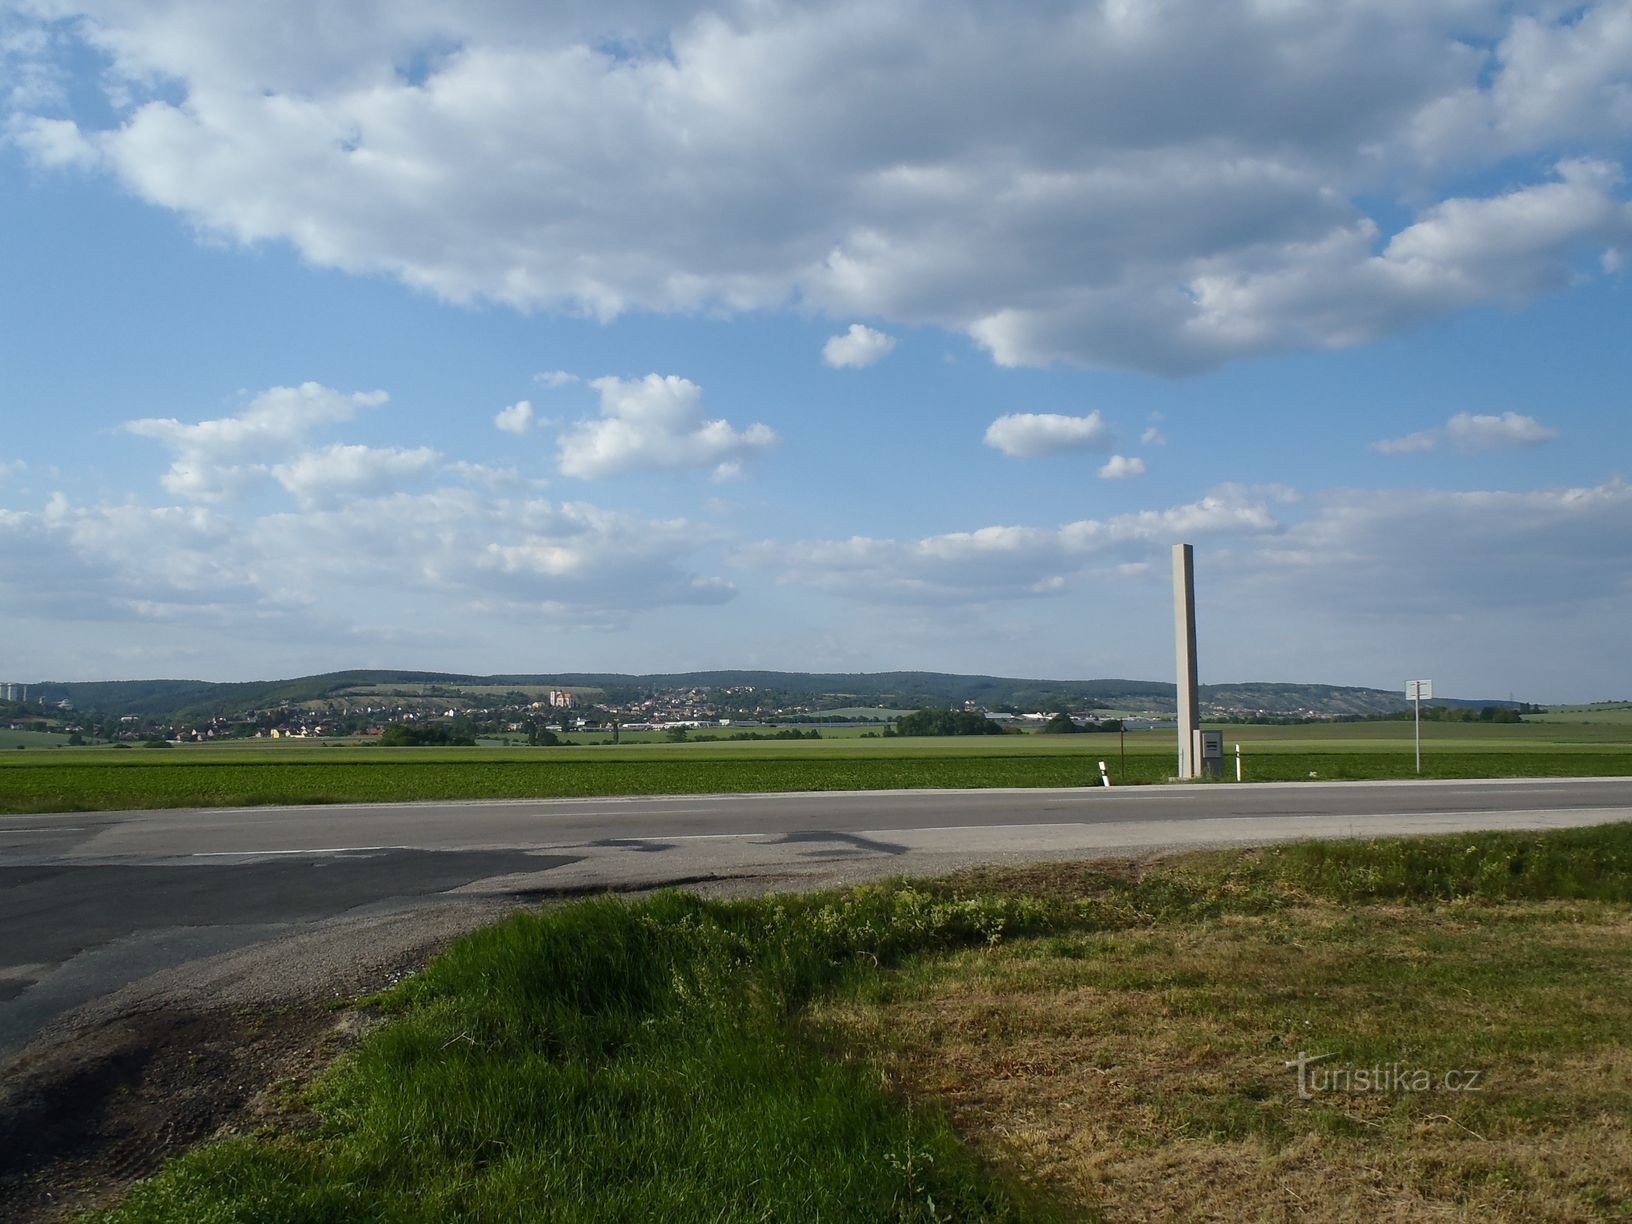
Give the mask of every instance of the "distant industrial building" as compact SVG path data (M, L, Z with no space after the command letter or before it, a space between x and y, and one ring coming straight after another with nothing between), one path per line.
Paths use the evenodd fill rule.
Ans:
M28 698L28 686L14 683L0 683L0 699L15 702L26 702Z

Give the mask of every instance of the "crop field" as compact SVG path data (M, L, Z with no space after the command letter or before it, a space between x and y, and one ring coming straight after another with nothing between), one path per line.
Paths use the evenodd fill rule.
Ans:
M278 804L922 788L1063 787L1096 784L1101 759L1115 784L1160 783L1173 773L1173 733L1156 729L1119 734L916 738L825 737L820 740L632 743L567 747L396 748L267 740L164 748L53 748L0 754L0 813ZM1521 725L1436 724L1424 729L1423 778L1632 776L1632 724L1600 723ZM1241 745L1245 781L1392 779L1416 777L1410 723L1226 727L1226 785L1233 785L1235 744Z

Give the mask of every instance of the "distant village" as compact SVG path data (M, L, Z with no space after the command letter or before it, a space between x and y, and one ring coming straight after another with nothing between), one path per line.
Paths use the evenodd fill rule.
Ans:
M557 735L720 729L798 725L888 726L897 710L835 707L824 701L787 701L749 686L713 689L687 688L653 692L634 700L608 702L599 692L564 689L491 693L424 685L378 693L342 693L324 699L166 719L76 711L68 700L45 704L30 701L27 685L0 684L0 698L11 707L0 712L10 730L50 731L70 736L76 742L148 743L155 740L183 743L254 739L349 740L379 738L393 724L439 724L469 738L528 738L545 729ZM1021 729L1037 729L1061 711L1088 726L1106 713L1096 709L1035 711L986 708L971 700L960 708ZM1148 718L1163 719L1161 710L1143 711Z
M188 717L159 718L77 711L67 699L46 704L32 700L28 685L0 683L0 725L15 731L51 732L69 737L70 743L190 743L244 740L367 740L380 738L391 725L446 729L451 737L537 743L541 732L550 732L544 742L573 734L601 737L643 732L729 732L746 728L831 725L888 727L900 711L836 705L846 696L799 700L751 686L658 690L613 702L601 691L564 688L495 690L478 686L376 686L377 691L349 691L312 701L291 701L240 710L218 709ZM1164 724L1172 715L1158 707L1109 711L1094 708L1024 710L965 701L958 708L1017 730L1039 730L1062 712L1087 729L1114 721L1132 727ZM1278 710L1219 705L1206 708L1205 717L1226 721L1326 721L1337 716L1314 709Z

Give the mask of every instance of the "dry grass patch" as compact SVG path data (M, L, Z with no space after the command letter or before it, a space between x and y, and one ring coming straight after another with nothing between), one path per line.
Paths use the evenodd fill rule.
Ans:
M1108 932L1054 935L918 962L821 1011L816 1019L883 1052L891 1075L910 1093L943 1101L957 1128L980 1150L1105 1219L1584 1219L1632 1217L1632 910L1621 904L1558 902L1347 907L1311 902L1275 912ZM1305 1098L1292 1062L1301 1054L1329 1056L1306 1067ZM1389 1087L1372 1091L1365 1077L1381 1068Z

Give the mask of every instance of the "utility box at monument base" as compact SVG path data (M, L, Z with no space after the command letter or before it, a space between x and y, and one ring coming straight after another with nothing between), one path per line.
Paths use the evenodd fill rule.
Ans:
M1196 730L1193 734L1192 758L1197 764L1197 776L1208 778L1217 778L1222 776L1224 755L1224 744L1222 731Z

